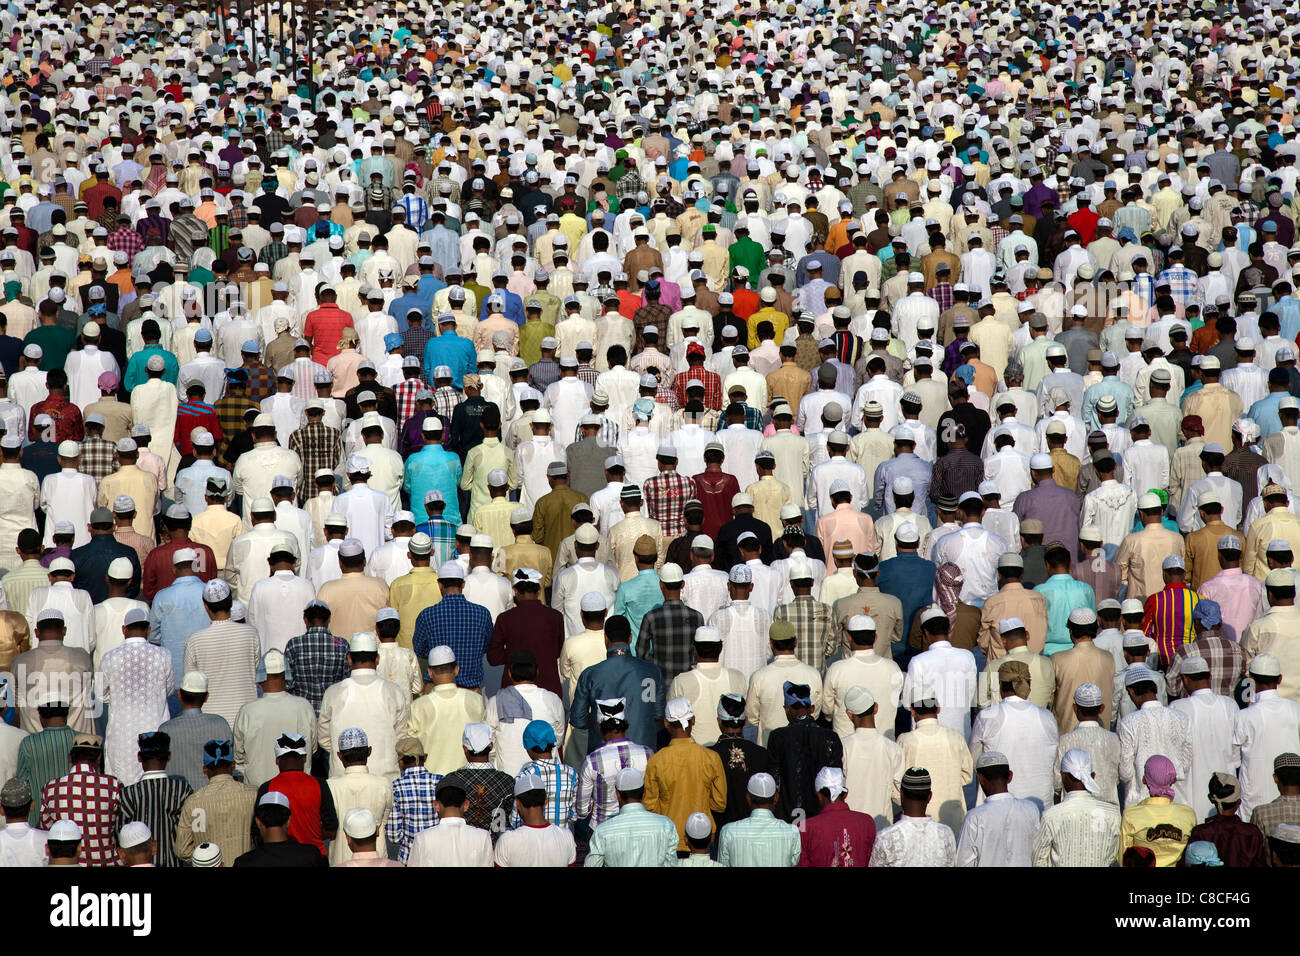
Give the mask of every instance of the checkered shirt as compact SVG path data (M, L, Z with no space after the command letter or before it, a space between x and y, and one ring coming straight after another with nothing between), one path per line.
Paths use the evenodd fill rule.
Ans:
M402 353L404 357L413 356L423 360L426 345L437 333L419 326L414 328L407 328L400 332L403 339L403 346Z
M145 248L144 239L130 227L124 226L113 230L106 241L107 247L114 252L122 251L128 255L128 267L136 255Z
M394 391L398 406L400 420L398 424L399 428L405 427L406 423L416 411L416 397L417 392L428 387L418 375L404 380L394 387Z
M97 487L102 479L118 470L118 464L115 459L115 448L113 443L101 438L88 438L82 442L82 453L79 471L94 478Z
M443 779L443 775L431 773L422 764L403 770L400 776L392 782L392 809L386 824L386 837L390 845L396 847L399 860L405 865L409 856L410 847L416 835L436 824L438 819L434 805L437 784Z
M796 632L796 655L800 661L820 670L824 668L826 659L838 645L838 634L832 616L830 607L810 595L796 595L790 603L777 607L773 615L774 621L790 621Z
M298 492L303 501L316 496L315 471L322 469L333 470L340 459L342 448L341 437L338 430L319 421L309 421L290 434L289 449L298 455L302 463Z
M118 865L115 825L120 786L116 777L97 772L91 765L83 763L76 765L65 775L47 783L42 793L40 821L40 829L48 831L58 820L68 818L82 829L82 861L89 867L110 867Z
M686 528L683 511L684 501L695 496L695 490L692 481L673 470L652 476L643 484L642 491L648 517L660 522L665 536L671 540L684 534Z
M516 780L529 773L535 773L543 779L547 790L546 819L549 823L569 829L574 817L578 778L577 772L572 768L555 760L548 760L527 762L516 776ZM516 829L524 824L516 808L511 811L511 828Z
M610 741L586 756L579 771L575 804L575 815L580 819L589 818L593 828L618 813L616 779L620 769L631 768L644 772L652 752L647 746L622 738Z
M1175 265L1164 270L1159 277L1160 281L1168 281L1170 285L1170 293L1176 303L1182 307L1195 303L1198 285L1198 275L1184 265Z
M678 675L687 671L693 666L692 643L696 629L704 625L702 614L680 600L669 600L647 613L642 620L637 637L637 656L652 661L660 668L666 687Z
M451 647L460 666L456 679L458 687L477 688L483 685L483 657L493 629L493 622L487 608L469 601L461 594L446 594L438 604L425 608L418 615L412 640L413 649L418 659L426 659L433 647L443 645Z
M432 539L433 547L432 554L433 558L432 563L434 567L439 566L455 557L455 534L458 526L443 518L437 517L431 517L417 527L417 532L422 532L428 535Z
M321 627L309 627L304 634L289 639L284 652L289 680L288 691L309 701L318 714L324 693L327 688L349 676L350 670L347 662L348 642Z

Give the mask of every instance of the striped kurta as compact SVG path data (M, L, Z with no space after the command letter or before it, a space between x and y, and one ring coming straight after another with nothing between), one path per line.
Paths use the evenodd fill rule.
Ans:
M39 827L41 796L46 783L67 774L70 769L69 751L76 733L68 726L45 728L24 738L19 745L16 776L27 781L34 797L28 823L34 827Z
M158 846L155 862L158 867L178 868L181 864L174 850L174 838L182 807L193 792L187 780L182 776L169 775L162 771L149 771L138 782L122 788L118 796L116 830L119 835L126 824L135 821L145 822Z
M1168 667L1177 648L1193 639L1193 611L1201 598L1196 592L1182 583L1176 582L1147 597L1144 607L1143 631L1157 642L1161 668Z

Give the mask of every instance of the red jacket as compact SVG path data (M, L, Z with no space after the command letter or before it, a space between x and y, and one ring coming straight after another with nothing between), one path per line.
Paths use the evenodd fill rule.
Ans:
M851 810L843 801L829 803L816 815L802 820L800 867L868 867L876 835L875 821L871 815Z

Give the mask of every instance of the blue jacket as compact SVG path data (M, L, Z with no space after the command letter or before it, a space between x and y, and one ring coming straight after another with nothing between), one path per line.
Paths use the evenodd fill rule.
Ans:
M654 750L665 711L665 690L660 669L652 663L633 656L627 644L609 646L606 659L583 670L572 693L571 722L576 726L586 727L588 735L588 754L604 744L599 729L596 700L624 697L626 715L629 725L627 738Z

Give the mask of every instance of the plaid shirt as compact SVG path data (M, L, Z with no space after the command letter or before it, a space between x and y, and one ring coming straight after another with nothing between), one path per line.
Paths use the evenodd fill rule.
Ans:
M580 363L577 368L577 377L582 381L589 385L594 386L599 373L590 363Z
M432 565L438 566L453 559L456 555L455 546L455 534L458 526L441 517L431 517L417 527L417 532L422 532L428 535L432 540Z
M1245 655L1240 645L1223 637L1215 631L1207 631L1191 642L1176 648L1172 661L1166 674L1168 692L1170 699L1186 696L1181 677L1181 666L1187 657L1198 654L1206 661L1210 669L1211 688L1216 694L1232 697L1238 682L1245 672Z
M1188 305L1195 303L1198 285L1198 275L1184 265L1175 265L1164 270L1159 276L1159 281L1168 281L1170 285L1170 294L1182 309Z
M244 431L243 414L249 408L258 405L258 401L251 398L247 395L227 395L214 402L214 409L222 429L223 439L219 444L219 451L224 452L232 438Z
M560 375L560 366L555 358L542 358L531 367L528 381L531 386L544 393L547 387L559 379Z
M650 303L636 310L632 318L636 338L635 341L638 347L642 347L644 330L649 325L654 325L661 329L666 329L673 313L670 307L661 303Z
M106 241L107 248L115 252L121 251L126 253L128 258L128 266L132 263L135 256L145 248L144 239L135 231L126 225L116 229L111 233Z
M87 437L83 442L79 471L94 478L97 487L102 479L117 471L119 466L115 458L115 447L113 443L101 438Z
M777 607L773 616L774 621L790 621L796 632L796 643L795 654L800 661L821 671L824 667L826 658L832 654L839 644L839 636L833 620L830 607L810 595L796 595L791 602Z
M283 242L270 241L264 246L258 256L258 262L265 262L274 272L274 267L276 263L288 255L288 250L287 245Z
M416 411L416 393L420 390L428 387L418 375L414 377L405 379L394 388L395 397L397 401L400 419L398 425L400 430Z
M624 738L609 741L585 757L579 771L575 803L575 815L580 819L589 819L593 828L619 812L615 779L621 769L630 768L644 772L652 751L647 747Z
M249 221L247 207L240 203L238 204L232 204L228 212L228 224L231 229L247 227Z
M406 221L408 226L414 230L417 234L422 231L429 218L429 206L427 200L415 193L409 193L402 196L395 205L400 206L406 210Z
M1232 209L1231 216L1233 220L1240 219L1253 228L1261 216L1261 209L1253 203L1248 201L1240 204Z
M723 399L721 378L716 373L709 371L702 366L694 366L676 375L673 384L673 390L677 400L677 408L684 408L687 403L687 383L692 380L699 380L704 386L705 391L703 401L706 408L717 410L721 408Z
M286 645L284 653L289 677L288 691L309 701L318 715L323 695L327 688L349 676L350 670L347 660L348 643L322 627L309 627L304 634L291 638Z
M469 825L487 830L495 843L503 828L505 815L513 805L513 790L514 778L486 763L466 765L446 776L449 781L453 781L464 789L468 798L465 807L465 819Z
M757 431L762 432L764 427L762 419L762 413L751 405L745 403L744 407L745 415L745 426L750 429ZM711 430L718 432L729 425L725 419L718 415L718 420Z
M386 838L390 845L396 847L399 860L405 865L409 856L411 843L417 834L435 825L438 819L434 805L437 784L443 779L443 775L433 774L422 765L404 769L401 774L392 784L392 808L386 824Z
M455 408L465 399L463 393L451 385L445 385L434 390L433 405L433 411L443 422L445 431L449 430Z
M930 289L926 291L927 295L937 302L941 313L953 307L953 293L952 284L945 282L940 282Z
M417 658L426 659L433 647L444 645L450 646L461 665L455 681L459 687L477 688L483 685L483 657L493 630L492 618L487 608L469 601L461 594L445 594L440 602L421 611L416 620L412 643Z
M545 807L547 822L566 829L570 828L575 814L578 775L574 769L553 759L527 762L516 776L516 780L532 772L541 777L546 786L547 796ZM524 824L516 808L511 811L510 829L516 829Z
M692 669L692 643L696 628L704 625L703 615L680 600L669 600L647 613L642 620L637 639L637 656L659 665L665 685L669 685L676 676Z
M1295 824L1300 822L1300 796L1279 796L1270 802L1253 808L1250 823L1259 827L1266 837L1271 836L1273 830L1278 824L1287 823Z
M423 360L425 352L425 347L430 339L436 336L437 332L421 327L407 328L400 333L403 340L403 348L402 353L404 357L413 356Z
M97 772L90 764L82 763L76 765L65 775L47 783L41 797L40 829L49 830L57 820L68 818L82 829L82 861L89 867L107 867L118 866L116 835L116 818L120 787L117 777Z
M685 501L695 496L695 489L691 480L674 471L660 472L644 482L642 490L647 517L660 522L664 535L671 540L685 533L686 528L683 511Z
M247 393L247 398L252 400L252 404L258 404L267 397L275 393L276 387L276 378L275 371L257 361L253 366L242 366L248 376Z
M326 469L333 471L341 456L342 450L341 436L338 430L319 421L309 421L290 434L289 449L298 455L302 463L299 485L299 496L304 501L317 495L314 477L317 470Z

